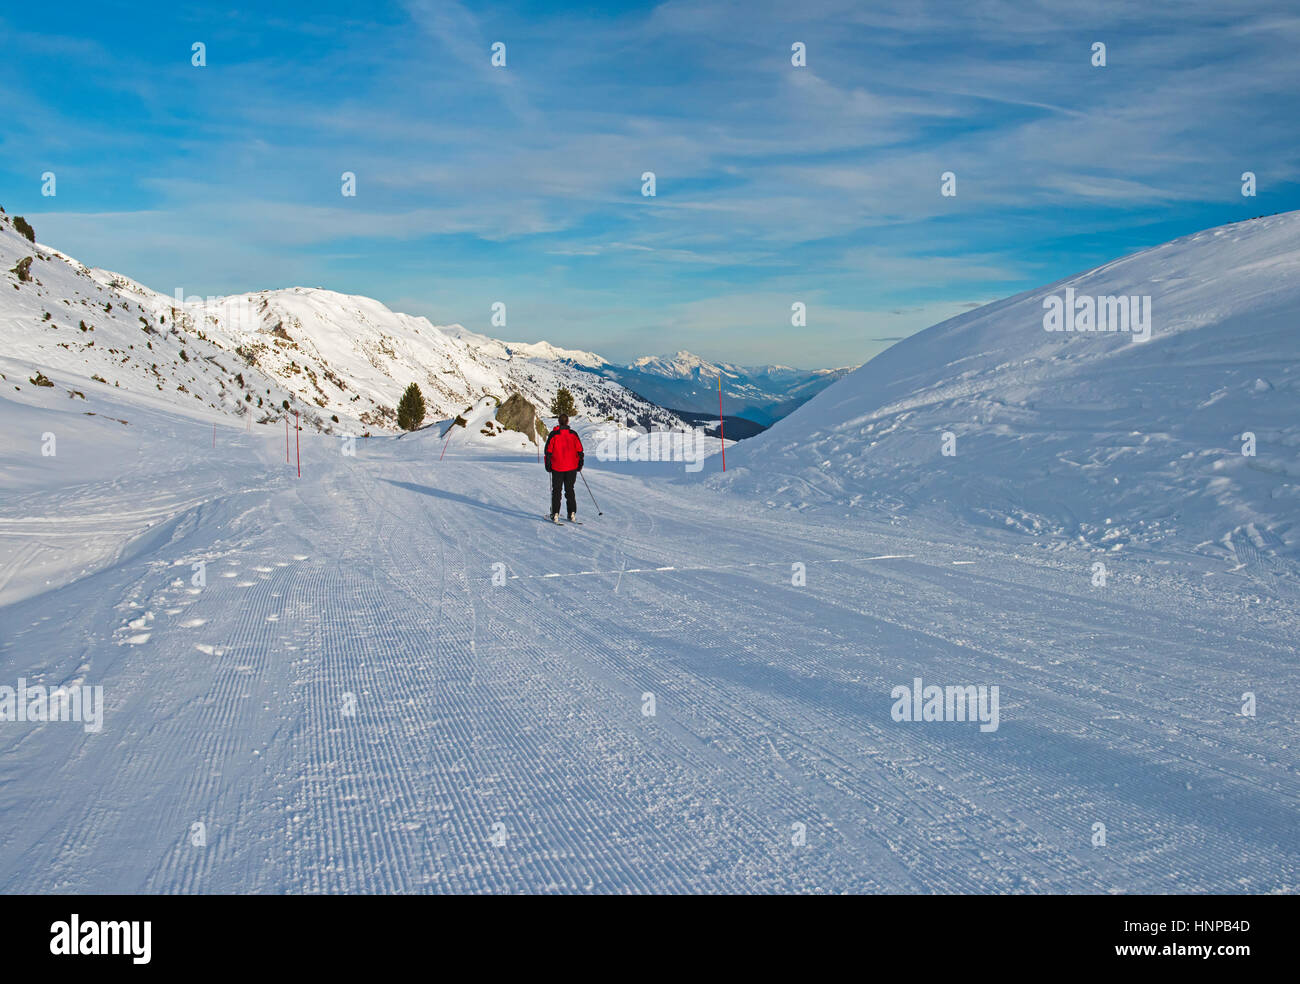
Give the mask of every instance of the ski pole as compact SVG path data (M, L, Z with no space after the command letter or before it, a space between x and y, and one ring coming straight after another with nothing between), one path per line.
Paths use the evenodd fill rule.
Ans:
M590 487L581 471L579 471L579 475L582 479L587 490L592 499L594 505L597 509L598 515L603 516L603 512L600 511L593 494L591 493Z

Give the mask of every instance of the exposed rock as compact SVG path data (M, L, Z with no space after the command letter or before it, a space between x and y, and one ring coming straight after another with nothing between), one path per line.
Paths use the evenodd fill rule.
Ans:
M496 421L506 429L518 432L535 441L546 438L547 430L539 417L533 404L516 392L497 408Z

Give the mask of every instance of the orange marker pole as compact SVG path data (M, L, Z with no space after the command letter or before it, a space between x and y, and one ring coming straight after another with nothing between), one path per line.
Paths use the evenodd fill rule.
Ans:
M722 471L725 472L725 442L724 425L722 409L722 378L720 373L718 382L720 425L720 437L722 456Z

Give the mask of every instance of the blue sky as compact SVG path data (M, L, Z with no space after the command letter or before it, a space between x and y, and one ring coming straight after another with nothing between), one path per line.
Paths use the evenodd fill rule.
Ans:
M31 218L41 241L164 291L208 295L305 284L376 297L396 309L514 340L546 340L620 360L682 348L733 362L823 366L862 362L898 338L971 307L1201 228L1300 206L1300 9L1289 3L776 2L620 3L267 2L251 13L237 6L136 1L7 6L0 16L5 56L0 61L0 205ZM792 302L808 304L808 327L790 326ZM1256 172L1258 197L1241 196L1241 172ZM942 172L957 174L957 197L940 196ZM357 174L357 197L341 195L341 172ZM656 172L657 197L641 196L642 172ZM1090 65L1093 42L1107 44L1107 67ZM494 41L506 43L506 68L489 64ZM507 304L507 327L490 325L495 301ZM191 66L192 43L206 44L207 67ZM57 196L41 197L42 173L56 174ZM807 66L791 65L793 42L806 44Z

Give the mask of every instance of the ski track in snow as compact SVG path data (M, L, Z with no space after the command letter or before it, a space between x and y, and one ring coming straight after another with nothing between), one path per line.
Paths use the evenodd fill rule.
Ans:
M280 436L223 432L215 452L207 425L193 424L190 444L158 441L144 460L170 460L187 481L153 496L146 464L51 495L9 496L0 514L0 534L31 530L100 540L83 567L0 608L0 682L103 684L107 709L101 734L70 724L0 723L0 888L7 892L843 892L1284 892L1297 890L1297 602L1293 571L1263 570L1249 529L1229 535L1240 570L1200 558L1151 552L1115 558L1109 587L1091 586L1089 549L1031 549L1030 538L826 513L734 512L739 500L693 484L590 468L605 515L564 531L541 522L547 481L532 459L450 454L439 463L437 442L361 441L353 459L327 439L303 434L304 479L285 470ZM894 723L890 688L919 676L927 683L1000 686L1001 728L987 735L968 723ZM30 555L14 551L0 576L8 584ZM1259 693L1259 717L1239 715L1245 690ZM1092 823L1106 823L1108 846L1092 847ZM191 563L206 562L206 586L191 586ZM793 563L806 564L807 586L790 583ZM807 824L807 845L791 844L793 823ZM206 847L190 843L193 824L206 825ZM657 715L642 716L642 694L653 693ZM493 563L506 564L506 585L493 585Z

